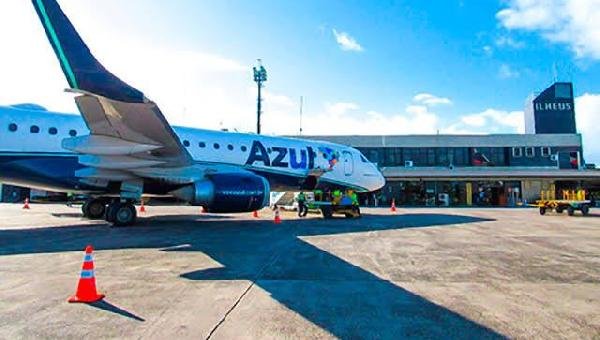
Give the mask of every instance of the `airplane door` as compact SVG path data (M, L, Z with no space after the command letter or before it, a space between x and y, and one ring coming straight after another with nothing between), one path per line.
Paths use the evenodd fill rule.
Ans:
M346 151L343 152L344 172L346 176L351 176L353 172L353 157L351 153Z

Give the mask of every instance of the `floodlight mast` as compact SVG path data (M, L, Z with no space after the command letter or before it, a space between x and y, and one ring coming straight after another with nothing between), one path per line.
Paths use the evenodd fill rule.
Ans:
M261 89L263 86L263 82L267 81L267 74L266 69L262 65L262 60L257 58L258 66L253 67L253 72L254 80L257 84L257 91L258 89L257 98L257 134L261 134L261 124L262 102L262 98Z

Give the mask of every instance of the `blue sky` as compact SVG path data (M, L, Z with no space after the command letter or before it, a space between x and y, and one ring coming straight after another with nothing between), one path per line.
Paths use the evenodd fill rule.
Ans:
M579 128L583 134L588 161L600 161L600 138L595 137L593 125L600 117L600 30L600 0L426 1L207 1L118 1L64 0L59 2L98 58L111 70L155 100L172 123L205 128L227 128L251 132L254 128L254 89L250 67L261 57L269 73L265 102L265 131L274 134L290 134L298 131L298 103L300 95L305 97L304 132L314 134L341 134L474 133L519 132L523 129L522 112L527 95L546 87L555 78L575 82ZM3 77L0 93L1 104L26 101L40 103L53 110L76 112L71 96L62 92L66 84L29 1L7 0L0 5L0 29L15 32L0 38L6 60L0 68Z

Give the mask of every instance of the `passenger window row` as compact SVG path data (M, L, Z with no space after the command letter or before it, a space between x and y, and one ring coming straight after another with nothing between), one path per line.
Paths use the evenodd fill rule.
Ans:
M185 147L190 147L191 144L189 140L183 140L182 143ZM206 148L207 146L205 142L199 142L198 145L199 148ZM218 143L213 143L213 148L216 150L220 149L221 145ZM227 147L228 150L232 151L234 150L234 146L232 144L228 144ZM244 152L247 151L247 147L246 146L242 146L241 145L240 150Z
M31 125L29 131L34 134L40 133L40 127L36 125ZM8 126L8 130L11 132L16 132L18 129L18 125L14 123L10 123ZM59 130L55 127L50 127L48 130L48 134L53 135L57 135ZM71 137L73 137L77 136L77 131L73 129L70 129L68 133Z

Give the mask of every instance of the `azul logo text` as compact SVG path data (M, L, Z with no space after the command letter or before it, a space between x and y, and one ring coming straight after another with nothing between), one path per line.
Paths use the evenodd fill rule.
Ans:
M261 163L265 166L284 168L301 169L315 169L315 161L317 154L310 146L299 150L295 148L277 147L271 147L271 155L261 142L254 140L248 157L245 163L247 165L254 165L255 161Z

